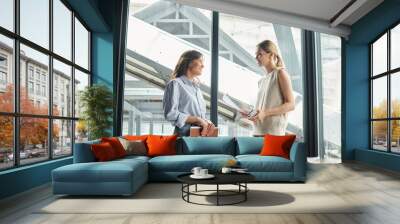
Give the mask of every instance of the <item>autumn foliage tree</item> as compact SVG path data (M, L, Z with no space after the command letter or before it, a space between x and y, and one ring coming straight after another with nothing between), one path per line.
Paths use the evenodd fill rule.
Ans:
M382 121L378 122L374 122L373 128L374 138L375 139L377 138L382 139L386 139L387 133L387 121ZM373 118L386 118L388 117L387 106L387 101L385 100L381 101L379 105L374 107L373 110ZM391 125L392 131L392 142L395 142L399 140L400 136L400 122L398 121L392 121L392 127ZM392 100L391 108L392 112L391 117L400 117L400 101L396 99Z
M24 149L26 145L33 145L34 147L39 144L43 146L47 143L48 137L48 118L42 118L24 117L24 116L20 118L20 134L19 138L20 144L20 149ZM34 105L33 101L30 100L29 96L24 87L20 87L20 110L22 114L47 115L48 113L48 108L47 104ZM13 116L0 116L0 147L12 149L13 145ZM5 92L0 94L0 111L5 112L13 112L14 103L13 90L13 85L8 85ZM53 127L53 138L57 138L59 134L59 129L55 124Z

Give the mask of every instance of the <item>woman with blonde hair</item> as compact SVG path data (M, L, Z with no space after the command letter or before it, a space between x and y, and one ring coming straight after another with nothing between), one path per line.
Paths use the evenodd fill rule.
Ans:
M289 74L284 68L284 64L276 46L271 40L265 40L257 45L256 58L258 64L266 69L266 74L258 82L259 89L256 102L255 109L257 109L257 113L253 116L249 118L254 123L254 131L253 135L258 136L262 136L266 134L277 135L285 135L287 124L287 113L295 109L294 97Z
M163 103L164 116L166 120L170 121L175 127L174 133L180 136L188 136L190 133L190 128L193 126L197 126L201 128L201 135L206 136L215 131L215 127L213 123L206 119L206 104L199 86L199 80L198 78L202 73L204 67L203 62L204 61L203 56L200 52L194 50L190 50L185 52L181 55L173 72L171 80L167 83L164 94Z

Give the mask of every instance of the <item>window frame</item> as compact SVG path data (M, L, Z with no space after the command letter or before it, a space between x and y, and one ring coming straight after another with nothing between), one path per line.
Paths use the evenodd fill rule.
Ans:
M49 45L48 49L20 35L20 0L13 0L14 19L13 32L0 26L0 35L12 39L13 43L13 55L12 73L14 81L14 87L13 112L0 112L0 116L9 116L13 118L13 166L0 168L0 172L17 168L73 156L75 139L75 124L80 118L75 116L75 108L72 107L70 116L59 116L53 115L53 59L72 67L71 68L71 80L72 106L75 102L75 90L74 86L75 78L75 69L87 74L89 78L88 86L92 85L91 60L91 41L92 31L79 15L73 9L65 0L59 0L71 13L70 24L71 22L71 59L68 59L54 52L53 25L54 18L53 9L53 0L48 0L49 6ZM48 98L47 103L49 108L46 115L21 113L20 110L20 69L21 64L20 49L21 44L48 56L48 78L45 89L48 93L44 92ZM47 147L48 155L41 160L36 162L21 164L19 144L20 139L20 118L46 118L48 123ZM71 153L67 155L57 156L53 156L53 122L57 120L62 120L71 121ZM79 21L88 32L88 70L75 63L75 18ZM39 80L36 80L36 74L37 70L33 67L33 80L30 76L31 66L27 64L26 82L33 81L34 85L38 83L42 84L41 76L42 72L39 73ZM42 97L42 86L41 84L38 96Z
M394 154L400 154L400 152L392 152L392 121L399 121L400 117L392 117L392 105L391 92L392 88L391 83L392 76L399 72L400 72L400 67L395 68L391 69L391 32L395 27L400 26L400 21L397 21L380 34L369 43L368 42L369 54L369 100L369 150L383 152ZM373 92L374 94L373 82L374 80L385 77L386 77L387 93L387 103L386 107L387 113L385 118L373 118ZM387 58L387 64L386 71L375 75L373 73L373 64L374 66L373 57L373 44L377 42L383 35L387 35L387 52L386 50ZM377 121L386 121L387 130L386 133L387 136L386 141L387 146L385 151L374 148L373 123Z

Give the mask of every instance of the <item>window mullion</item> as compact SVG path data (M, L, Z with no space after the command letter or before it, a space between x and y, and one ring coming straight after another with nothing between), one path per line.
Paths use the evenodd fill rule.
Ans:
M387 100L387 114L388 118L391 118L392 117L391 108L391 73L387 74ZM391 146L392 142L391 137L391 125L392 121L388 119L387 126L388 152L391 152ZM390 69L390 45L390 29L387 33L387 71L391 70Z
M53 121L52 117L53 115L53 63L53 59L52 55L49 55L49 63L48 80L48 84L49 109L49 114L50 118L48 121L48 145L49 159L53 159ZM53 0L49 0L49 48L50 52L53 52Z
M71 89L72 93L71 100L72 103L71 108L71 117L75 118L75 23L74 19L75 17L75 13L76 12L72 11L71 18L71 25L72 23L71 32L72 30L71 35L72 36L71 41L71 47L72 45L71 54L71 58L73 66L71 68ZM76 120L73 120L71 126L71 145L72 155L74 154L75 136L75 132Z
M20 74L20 43L18 38L15 38L14 41L14 69L13 67L14 75L14 111L17 115L20 111L20 107L19 103L20 97L20 78L19 80ZM20 162L19 148L20 124L20 118L15 116L14 117L14 127L13 131L14 131L13 137L14 141L14 166L19 166ZM19 13L20 11L20 0L14 0L14 21L15 31L17 35L19 35L20 27Z

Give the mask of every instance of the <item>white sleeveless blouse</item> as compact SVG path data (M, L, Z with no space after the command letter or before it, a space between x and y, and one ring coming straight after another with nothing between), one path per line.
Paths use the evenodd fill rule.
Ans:
M284 100L280 87L278 80L278 70L276 69L271 72L260 79L258 83L259 89L255 108L259 110L263 110L275 107L283 104ZM254 123L254 135L263 135L267 134L276 135L285 135L286 130L287 126L287 113L279 115L269 116L259 122Z

